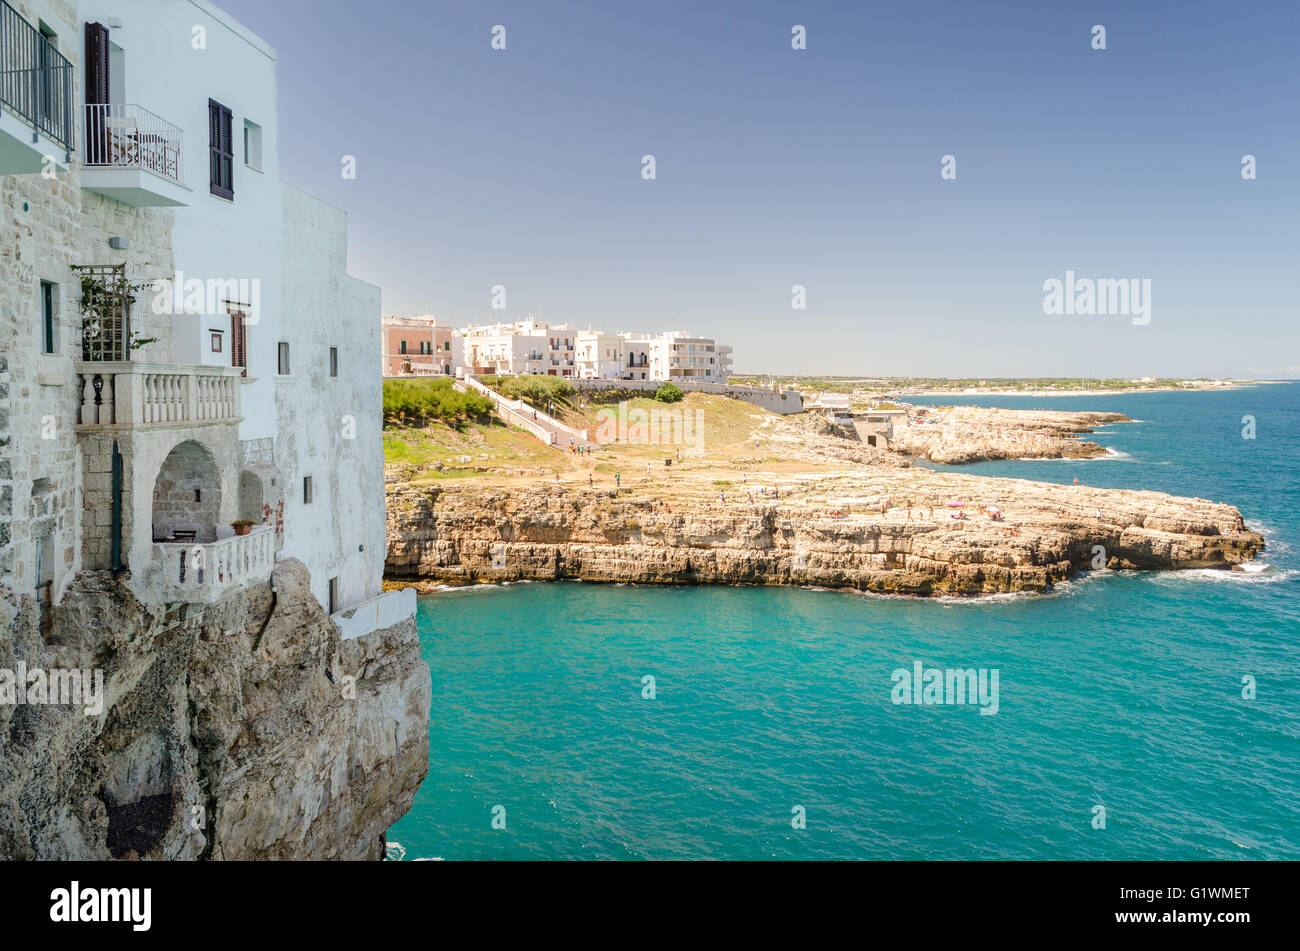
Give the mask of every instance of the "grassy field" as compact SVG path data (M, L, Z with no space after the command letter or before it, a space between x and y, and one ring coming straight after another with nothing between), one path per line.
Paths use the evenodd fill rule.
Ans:
M644 397L608 404L585 403L569 408L563 415L563 422L587 433L594 453L570 453L566 444L550 448L528 434L499 423L462 422L456 427L440 423L406 428L392 422L384 429L385 462L415 471L406 473L414 482L491 475L505 478L574 477L646 474L647 464L651 472L751 465L772 461L763 446L763 427L772 414L750 404L715 395L692 393L679 403L666 404ZM597 445L597 439L609 439L604 445Z
M487 423L466 423L459 429L443 424L435 424L422 428L385 428L383 440L386 464L409 466L419 471L412 478L417 481L475 476L504 467L535 466L545 462L555 455L555 450L546 447L530 435L497 422Z

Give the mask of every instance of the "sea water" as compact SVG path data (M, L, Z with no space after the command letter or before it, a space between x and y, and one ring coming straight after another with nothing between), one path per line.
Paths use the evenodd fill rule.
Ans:
M433 680L429 773L409 814L389 831L390 855L409 859L1247 859L1300 858L1300 428L1300 383L1218 392L1163 393L1046 399L959 397L918 402L1120 411L1140 422L1108 425L1094 439L1116 452L1098 460L999 462L960 467L963 472L1122 488L1145 488L1233 503L1268 541L1261 572L1094 573L1060 585L1052 595L1002 596L980 601L889 599L847 592L767 588L663 588L565 583L484 587L421 597L417 620ZM978 704L896 704L895 671L924 667L997 670L998 712L984 716ZM1255 439L1242 437L1251 416Z

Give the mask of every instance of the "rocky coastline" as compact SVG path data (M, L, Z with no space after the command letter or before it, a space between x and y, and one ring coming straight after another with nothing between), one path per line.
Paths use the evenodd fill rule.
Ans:
M510 487L468 483L389 484L388 493L389 545L385 576L390 584L460 584L525 580L575 580L617 583L799 585L921 596L1042 592L1079 570L1233 569L1253 559L1264 547L1263 537L1245 528L1240 512L1230 505L1145 491L1110 490L935 472L919 468L864 467L842 472L766 479L720 489L701 483L636 483L621 490L560 483Z

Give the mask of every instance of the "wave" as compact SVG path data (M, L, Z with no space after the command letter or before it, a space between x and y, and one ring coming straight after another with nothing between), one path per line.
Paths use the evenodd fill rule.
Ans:
M811 587L804 589L814 591L838 591L872 600L897 601L940 604L946 606L966 606L975 607L1014 602L1042 600L1073 596L1077 593L1081 583L1087 579L1087 574L1056 582L1052 588L1041 592L1031 591L1000 592L989 594L938 594L930 596L868 591L853 589L838 589Z
M1161 572L1155 573L1152 581L1166 585L1197 584L1210 582L1228 584L1265 584L1270 585L1289 581L1300 576L1300 571L1293 569L1274 570L1268 563L1251 563L1259 566L1240 571L1206 568Z
M1247 521L1246 526L1249 530L1257 532L1265 538L1266 544L1266 550L1272 553L1288 553L1293 550L1293 546L1282 531L1271 525L1256 522L1253 526Z
M418 589L418 593L422 595L430 595L460 593L467 593L491 590L498 590L502 588L517 585L540 583L531 579L519 579L519 580L495 582L480 582L468 584L450 584L446 583L427 585Z
M386 843L384 861L403 861L406 855L406 848L399 843L394 841L390 841Z

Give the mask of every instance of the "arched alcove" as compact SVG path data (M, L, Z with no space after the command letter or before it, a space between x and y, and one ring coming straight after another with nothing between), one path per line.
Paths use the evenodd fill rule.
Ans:
M207 543L215 541L220 509L221 489L218 469L211 451L196 441L188 440L174 447L161 466L154 485L152 518L154 539L158 540L179 539Z

